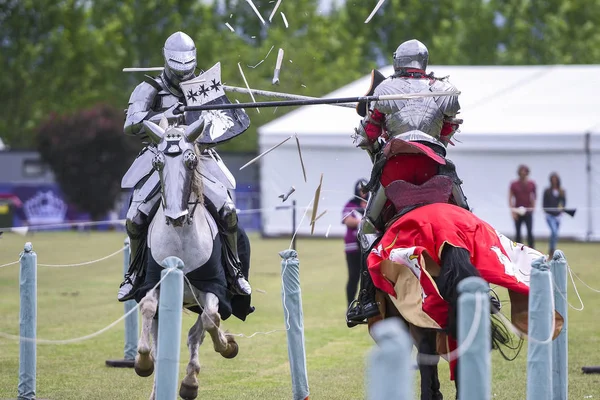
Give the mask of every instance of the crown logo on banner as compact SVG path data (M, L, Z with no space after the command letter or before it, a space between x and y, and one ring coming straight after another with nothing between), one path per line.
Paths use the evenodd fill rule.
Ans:
M23 207L25 215L29 224L41 224L60 223L64 221L67 213L67 206L65 202L51 191L39 191L36 195L25 202L24 203Z

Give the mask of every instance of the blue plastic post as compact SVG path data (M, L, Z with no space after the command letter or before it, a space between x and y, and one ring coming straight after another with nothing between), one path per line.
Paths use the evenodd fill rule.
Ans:
M411 358L412 341L405 327L397 317L376 322L371 329L371 334L377 344L371 351L368 358L366 387L368 400L414 400L413 389L414 383L413 378L414 370Z
M459 355L458 366L458 387L459 393L458 397L462 400L482 400L491 399L491 332L489 294L488 296L489 286L484 280L478 277L467 277L456 286L459 293L458 306L458 347L465 350ZM467 338L473 341L465 343Z
M568 323L567 313L568 315L567 294L567 262L564 254L561 250L556 250L550 263L550 268L554 281L554 293L555 309L564 319L564 324L560 334L553 342L552 347L552 368L553 400L567 400L568 396Z
M156 399L173 400L177 398L177 391L179 368L182 321L183 291L183 271L184 265L182 260L176 257L168 257L160 264L166 269L161 272L161 278L168 274L161 283L160 290L158 317L158 338L156 372Z
M282 299L284 311L284 320L287 330L288 354L290 365L292 385L293 400L303 400L309 397L308 375L307 372L304 335L303 314L301 292L299 274L299 262L296 250L285 250L278 253L282 258Z
M137 353L138 331L138 311L134 311L125 318L125 334L124 357L125 360L134 360ZM124 252L124 260L123 264L124 274L128 272L130 261L131 252L130 245L130 239L126 237L124 244L125 247ZM136 307L136 301L132 299L125 302L124 305L124 312L127 313L132 309Z
M36 397L36 344L37 306L37 256L32 247L31 243L27 241L21 254L20 261L20 337L25 338L30 340L20 340L19 375L18 390L18 400L34 400Z
M553 288L549 266L545 262L544 257L540 257L532 262L530 285L528 323L528 349L527 372L527 400L552 399L552 344L551 340L554 311L552 307Z

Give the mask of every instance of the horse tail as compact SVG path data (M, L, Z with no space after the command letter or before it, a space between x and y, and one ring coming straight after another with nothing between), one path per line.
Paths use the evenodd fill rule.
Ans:
M466 249L446 244L443 247L441 257L441 270L440 275L436 281L440 293L445 300L449 303L448 330L453 337L457 338L457 321L458 293L457 286L459 282L468 277L473 276L481 276L470 260L470 253Z

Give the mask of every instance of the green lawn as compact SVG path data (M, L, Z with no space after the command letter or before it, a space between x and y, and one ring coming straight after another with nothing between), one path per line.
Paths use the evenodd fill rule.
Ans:
M347 328L344 321L346 268L341 239L300 239L298 243L303 293L307 358L311 399L364 399L364 374L365 358L373 344L364 327ZM38 339L69 339L93 333L123 315L123 305L116 301L116 295L122 276L122 254L96 264L72 268L38 267ZM123 357L123 324L119 325L92 340L68 345L37 345L37 398L56 400L81 399L148 399L153 378L140 378L130 369L105 368L105 359ZM279 331L269 335L258 335L250 339L239 337L240 352L237 358L228 361L215 353L208 337L200 351L200 399L291 399L291 390L285 332ZM233 317L222 325L231 332L248 334L284 328L281 300L280 259L278 252L289 247L289 240L263 240L253 236L251 282L254 288L265 290L265 294L255 291L253 303L257 309L244 324ZM122 233L71 233L37 233L26 238L5 233L0 242L0 265L16 260L26 240L32 242L40 263L62 264L86 261L102 257L120 248L125 237ZM580 366L600 364L600 297L576 281L585 305L582 312L569 310L569 391L571 399L597 398L600 394L600 375L582 375ZM493 399L524 399L526 391L526 347L517 360L509 363L493 352ZM0 268L0 332L18 335L19 319L18 265ZM574 270L590 286L600 289L600 270L595 262L600 254L600 245L566 243L561 246ZM19 348L17 342L0 338L0 399L16 398L18 377ZM183 378L188 355L184 336L195 320L195 315L184 314L180 374ZM454 386L449 380L447 363L443 360L440 364L440 377L445 398L454 398ZM580 305L570 286L568 299L576 307Z

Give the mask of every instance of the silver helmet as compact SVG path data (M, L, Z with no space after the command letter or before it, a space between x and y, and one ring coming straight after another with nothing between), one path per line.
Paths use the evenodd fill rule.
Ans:
M394 63L393 61L394 70L397 72L402 69L407 68L411 68L420 69L424 71L426 70L428 62L428 51L426 45L415 39L414 39L401 43L393 55Z
M184 33L179 31L168 37L163 48L163 53L165 60L165 72L170 79L180 82L190 79L194 74L197 63L196 58L196 48L194 42L191 37Z

